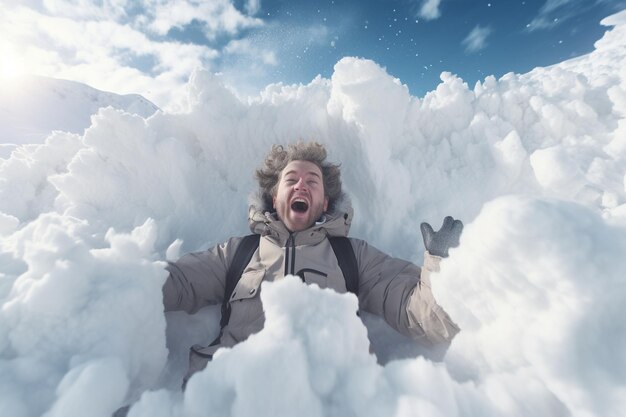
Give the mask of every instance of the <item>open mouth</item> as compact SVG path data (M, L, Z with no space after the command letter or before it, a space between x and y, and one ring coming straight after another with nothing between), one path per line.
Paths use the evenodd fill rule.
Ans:
M291 209L295 212L302 213L306 212L308 209L308 204L306 201L298 199L299 200L294 200L291 205Z

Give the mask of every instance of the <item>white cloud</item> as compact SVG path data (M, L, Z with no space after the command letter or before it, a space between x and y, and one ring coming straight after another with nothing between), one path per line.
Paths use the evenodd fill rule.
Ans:
M144 0L136 2L128 0L105 0L98 2L83 0L31 0L15 5L0 4L0 26L3 32L0 48L11 52L0 69L2 74L11 75L22 70L33 74L79 81L100 89L122 94L139 93L164 109L172 110L184 108L186 98L182 88L193 70L199 68L222 73L247 93L255 94L268 82L279 81L276 77L290 73L292 68L278 68L282 62L310 52L312 48L328 46L331 29L324 25L316 24L300 26L276 24L268 25L260 18L254 16L261 8L260 0L251 0L235 4L235 0ZM178 38L189 35L185 30L193 22L193 30L188 33L205 39L172 41L172 29L178 29ZM334 27L331 31L336 32L341 28Z
M547 0L540 9L538 15L526 26L527 30L532 31L539 29L549 28L559 24L559 18L552 15L551 14L557 10L578 0Z
M238 36L242 30L263 25L262 20L241 14L229 0L176 2L148 0L140 4L148 14L138 14L137 4L124 0L107 0L98 4L85 0L47 0L42 3L32 2L31 7L0 5L0 25L3 31L2 50L11 51L11 68L2 67L2 72L8 74L22 68L30 73L84 82L94 87L119 93L140 93L163 108L180 108L184 99L183 94L173 97L173 92L179 92L195 68L217 69L215 61L221 53L209 46L171 41L153 33L164 34L174 27L181 27L195 20L200 22L208 39L222 34L232 37ZM267 48L257 54L262 64L276 65L276 56Z
M245 9L249 16L250 15L255 15L260 10L261 4L260 0L247 0L245 4Z
M227 44L223 51L226 54L243 56L255 61L259 61L266 65L273 66L278 65L278 62L275 51L254 45L250 39L242 39L240 40L233 40Z
M423 2L419 12L419 15L425 19L429 20L433 20L438 18L441 16L440 7L441 0L423 0Z
M111 19L118 20L127 17L126 8L131 2L130 0L104 0L96 2L92 0L42 0L43 11L44 10L51 15L76 19L99 19L97 20Z
M586 11L591 8L596 6L600 3L616 3L616 7L619 7L619 1L609 0L598 0L594 1L578 0L546 0L540 9L538 13L531 22L526 25L526 30L531 32L536 30L545 29L549 29L558 25L565 21ZM623 2L620 7L624 7Z
M159 0L144 0L146 11L152 18L147 27L161 35L165 35L173 28L180 28L194 21L201 22L204 32L208 39L213 39L218 35L224 33L232 36L244 29L262 26L263 23L261 19L246 16L236 9L230 0L208 0L175 2Z
M486 41L488 36L491 34L492 30L488 27L483 27L479 25L473 28L467 36L462 42L465 47L465 51L468 53L473 53L481 50L485 48L487 43Z
M285 24L271 23L242 40L230 41L225 50L219 68L226 82L232 85L236 85L237 90L243 94L255 95L269 83L285 81L284 76L290 76L296 66L301 65L295 57L302 57L308 54L316 53L321 48L327 48L331 41L332 36L342 29L336 27L330 28L326 25L316 24L298 26Z

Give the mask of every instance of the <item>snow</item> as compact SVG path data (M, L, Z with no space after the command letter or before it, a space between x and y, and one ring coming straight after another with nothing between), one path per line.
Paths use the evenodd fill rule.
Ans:
M86 85L72 81L60 80L39 76L24 76L0 80L0 144L0 157L8 157L16 145L40 143L55 129L80 134L91 124L90 118L101 107L109 106L146 117L152 115L158 108L140 95L121 95L100 91Z
M471 88L454 74L442 73L440 85L422 98L412 97L405 86L373 61L348 57L338 61L331 79L316 78L307 85L270 85L256 98L242 100L216 75L197 71L188 83L189 112L140 114L109 108L100 109L85 131L54 132L42 142L18 146L0 165L0 411L13 417L106 415L133 401L129 416L230 416L321 415L538 416L612 417L622 415L626 404L626 324L622 319L626 297L626 32L626 11L603 20L610 27L591 54L527 73L488 78ZM444 358L435 359L367 315L367 330L356 315L356 299L287 279L263 286L262 295L267 317L265 329L232 349L220 351L208 368L192 377L184 394L179 388L190 344L208 342L217 333L218 307L209 308L192 317L181 313L162 314L161 286L166 277L163 261L246 233L247 196L254 188L252 173L272 144L300 139L316 139L328 145L331 159L342 162L343 181L356 209L352 233L391 254L420 263L423 249L418 226L424 220L438 227L445 214L460 218L467 224L459 245L432 278L435 297L462 329ZM369 353L368 333L378 358Z

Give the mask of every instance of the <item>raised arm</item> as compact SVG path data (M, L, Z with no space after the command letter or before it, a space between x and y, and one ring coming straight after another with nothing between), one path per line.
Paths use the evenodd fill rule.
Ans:
M163 299L165 311L182 310L190 313L194 313L201 308L211 304L218 304L222 302L224 296L226 275L231 259L236 250L241 238L231 238L226 242L205 251L190 253L185 255L175 262L169 262L166 268L170 273L163 287Z
M364 310L383 317L388 324L398 331L417 340L426 345L449 344L453 337L459 332L459 328L436 301L431 291L430 274L439 270L439 263L442 257L448 255L448 248L457 245L462 228L462 223L451 218L444 220L444 226L439 232L434 232L431 227L422 225L424 240L428 239L427 249L433 250L439 257L427 250L422 268L406 261L389 256L361 240L352 239L359 266L359 306Z

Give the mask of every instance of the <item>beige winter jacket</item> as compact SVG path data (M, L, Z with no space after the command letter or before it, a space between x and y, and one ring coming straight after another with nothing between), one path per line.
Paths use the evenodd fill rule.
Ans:
M347 236L352 218L352 209L326 216L325 220L302 232L290 233L274 213L265 213L251 206L249 216L250 229L261 236L260 244L234 290L230 301L231 313L228 325L224 328L220 343L214 346L193 346L190 355L190 367L187 377L204 367L214 352L222 346L232 346L264 328L264 315L260 298L261 282L278 280L289 274L302 275L306 283L315 283L324 288L328 287L340 292L346 292L345 280L327 236ZM360 309L381 316L394 329L427 345L448 344L460 329L436 302L431 292L429 274L438 270L440 258L425 253L425 265L421 269L412 263L386 255L362 240L350 238L357 260L359 272L358 296ZM206 305L222 303L225 290L225 278L229 265L242 238L237 237L206 251L188 254L167 266L170 274L163 288L165 311L182 310L192 314Z

